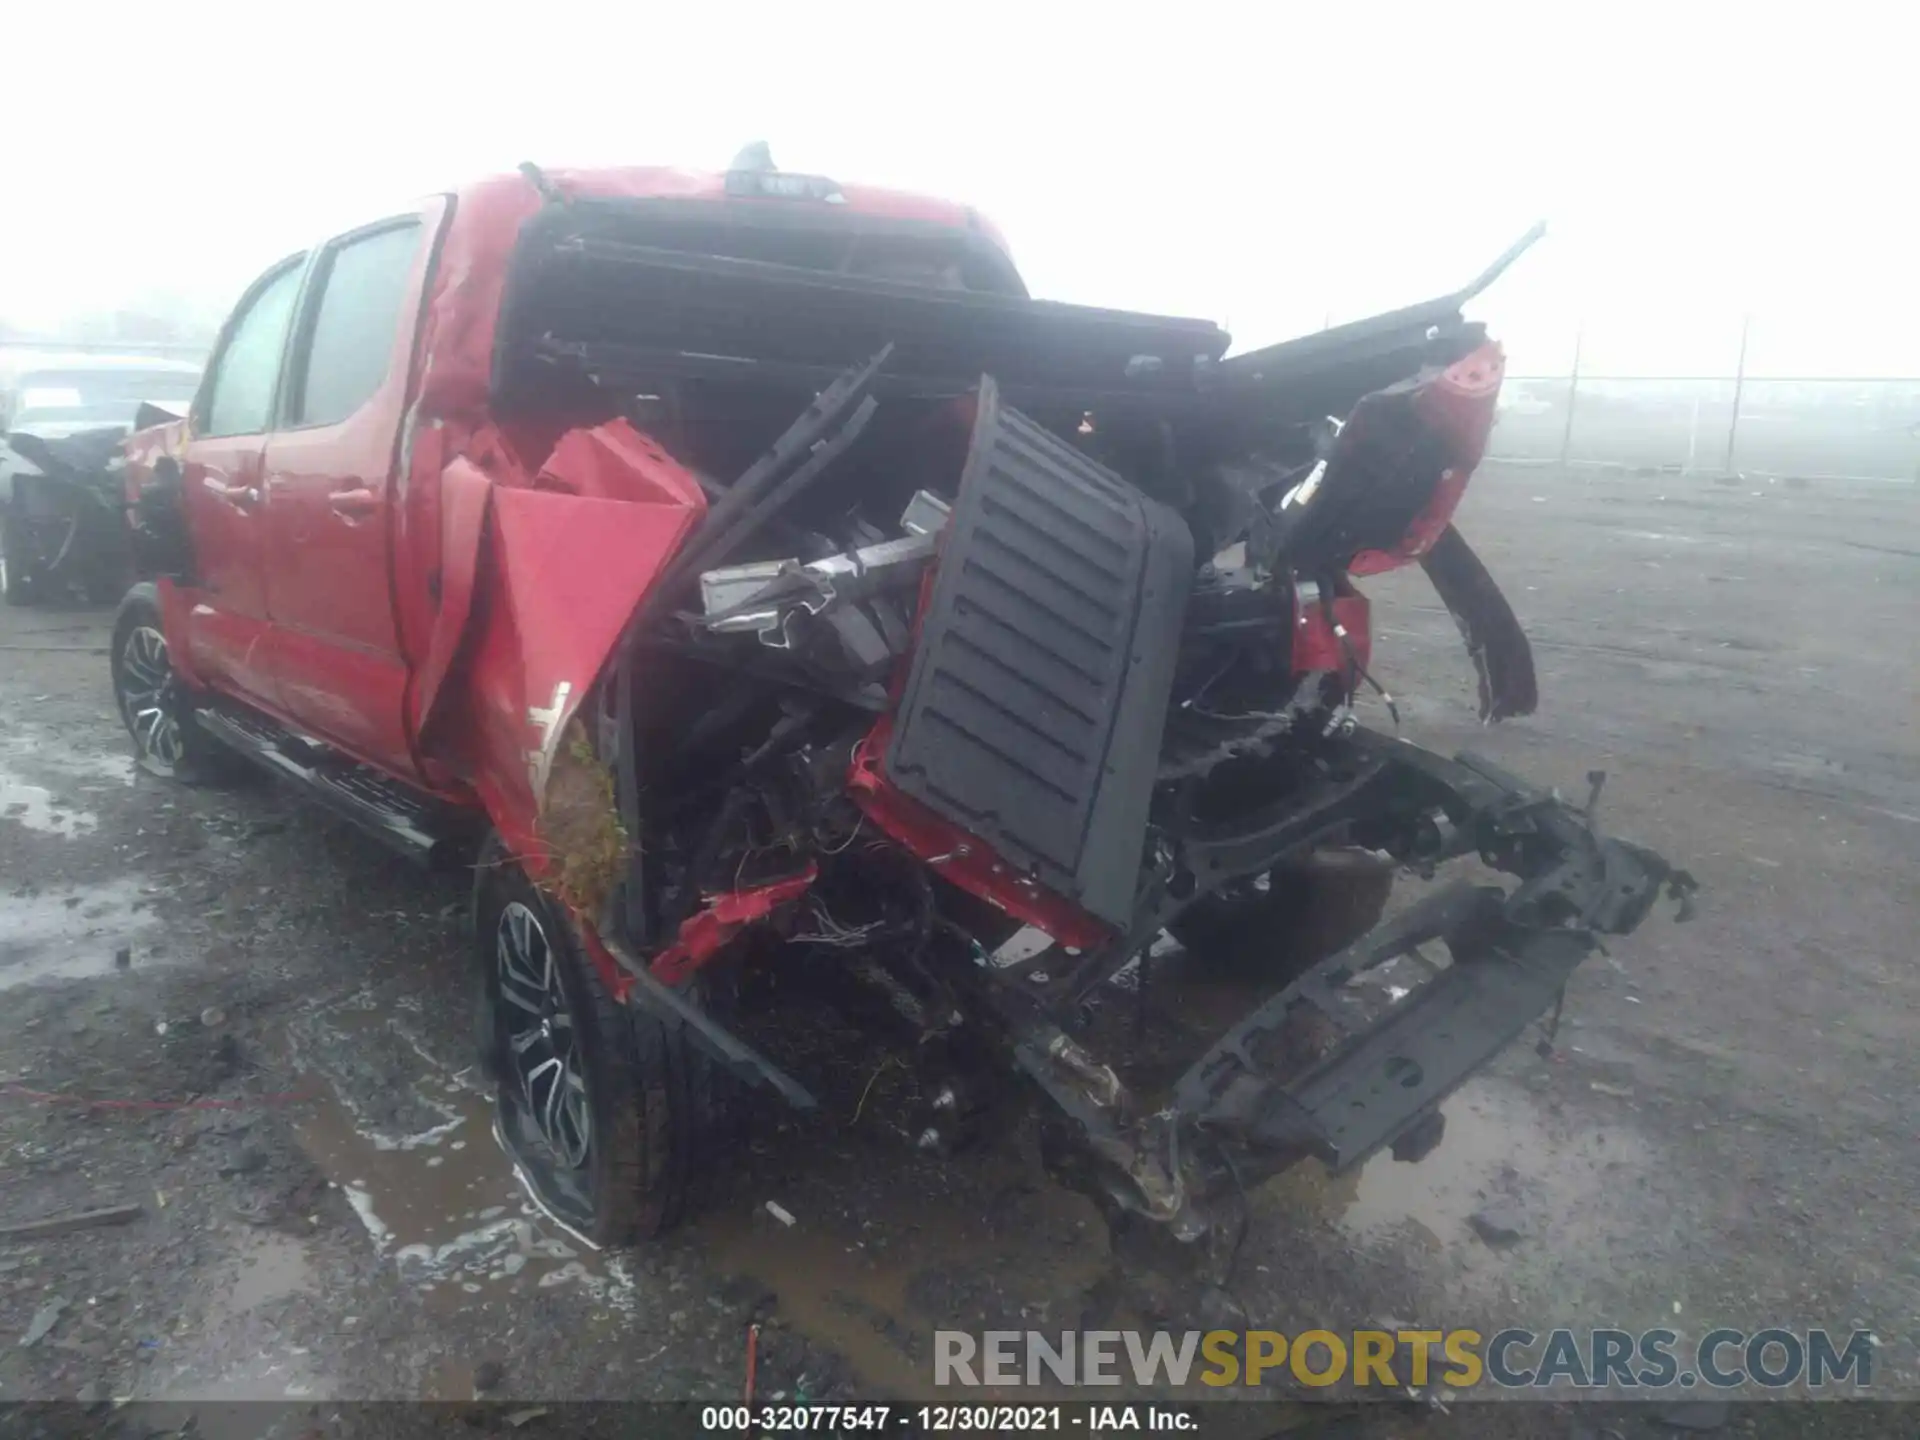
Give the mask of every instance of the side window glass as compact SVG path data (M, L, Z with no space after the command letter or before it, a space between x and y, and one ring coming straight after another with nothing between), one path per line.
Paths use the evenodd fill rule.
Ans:
M297 259L278 272L255 296L237 321L211 375L204 434L211 436L235 436L262 433L268 428L274 390L300 284L303 263Z
M393 226L338 245L324 263L319 298L303 360L296 367L296 391L286 423L293 426L327 425L345 420L369 400L385 379L420 237L418 222Z

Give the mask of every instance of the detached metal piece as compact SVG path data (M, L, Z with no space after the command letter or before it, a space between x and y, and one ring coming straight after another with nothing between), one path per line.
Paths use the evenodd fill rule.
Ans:
M1487 569L1456 528L1449 525L1419 562L1460 632L1476 670L1480 719L1487 723L1534 713L1538 705L1538 687L1529 641L1510 605Z
M913 535L934 535L944 530L951 517L951 506L944 500L928 491L920 490L913 495L900 520L901 527Z
M935 550L937 534L930 532L887 541L805 564L796 558L756 562L705 572L700 576L704 628L715 634L745 633L780 634L788 620L799 611L820 614L836 601L844 603L914 583Z

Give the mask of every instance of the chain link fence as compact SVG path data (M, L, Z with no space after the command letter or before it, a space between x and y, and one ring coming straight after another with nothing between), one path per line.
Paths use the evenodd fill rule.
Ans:
M1489 455L1508 462L1600 466L1665 473L1920 481L1920 379L1632 378L1581 376L1507 378Z

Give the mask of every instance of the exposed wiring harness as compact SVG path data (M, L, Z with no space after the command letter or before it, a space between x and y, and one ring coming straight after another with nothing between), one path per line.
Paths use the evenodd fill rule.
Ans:
M1326 620L1340 647L1349 671L1347 679L1348 703L1352 703L1357 694L1356 676L1367 683L1382 699L1397 731L1401 724L1399 712L1392 696L1370 673L1360 661L1352 645L1350 634L1338 618L1334 603L1334 585L1324 580L1319 585L1319 601Z

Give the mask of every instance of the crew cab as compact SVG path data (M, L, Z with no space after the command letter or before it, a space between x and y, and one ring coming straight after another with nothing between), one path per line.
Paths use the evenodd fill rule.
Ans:
M1490 721L1532 709L1535 685L1525 635L1450 519L1492 425L1503 360L1463 308L1523 246L1461 293L1243 356L1212 323L1032 300L998 230L968 206L777 171L761 157L726 173L522 170L434 197L278 261L250 285L222 330L188 417L130 440L127 485L144 580L122 604L111 649L116 696L144 764L164 774L206 773L236 754L277 772L416 860L475 862L473 973L501 1140L543 1206L592 1243L624 1243L674 1222L718 1148L723 1097L749 1088L808 1108L814 1087L733 1021L738 979L762 966L868 989L927 1079L921 1143L944 1152L1013 1090L1045 1097L1062 1166L1118 1211L1202 1235L1248 1180L1309 1156L1344 1169L1385 1148L1411 1161L1438 1142L1446 1096L1546 1011L1598 935L1635 929L1663 886L1684 898L1691 882L1649 849L1602 835L1584 810L1469 755L1450 760L1358 724L1354 701L1381 663L1356 577L1417 562L1465 627ZM1265 982L1259 1003L1203 1042L1171 1084L1101 1042L1089 1019L1125 973L1146 1005L1169 1003L1180 977L1159 960L1168 933L1194 958L1231 958ZM1473 855L1521 881L1443 889L1378 926L1394 871ZM1303 943L1302 910L1344 874L1368 895L1342 933ZM1419 975L1371 990L1348 982L1404 962ZM1450 965L1407 959L1437 941Z

